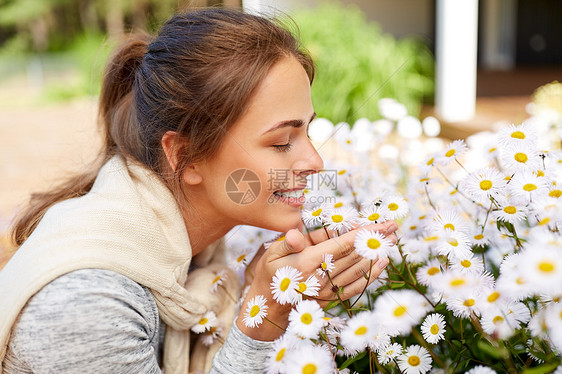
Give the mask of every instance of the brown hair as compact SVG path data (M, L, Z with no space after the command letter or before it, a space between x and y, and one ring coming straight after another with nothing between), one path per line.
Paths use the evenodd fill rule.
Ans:
M32 195L30 206L17 220L11 236L17 245L21 245L33 231L49 207L62 200L84 195L90 190L102 164L117 153L138 161L162 176L165 171L162 166L163 154L161 140L166 131L175 131L181 139L189 139L189 145L178 152L178 165L174 173L172 189L176 194L181 190L181 174L185 167L194 162L211 157L215 154L229 128L243 113L255 90L273 65L284 56L293 56L302 64L312 83L315 65L288 30L267 19L230 9L210 8L174 16L161 29L158 36L153 39L146 35L133 35L117 49L106 67L99 103L99 116L104 135L105 147L95 168L65 182L53 191Z

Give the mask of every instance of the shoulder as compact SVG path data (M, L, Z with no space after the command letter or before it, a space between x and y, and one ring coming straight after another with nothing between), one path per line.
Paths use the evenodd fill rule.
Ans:
M127 277L111 271L99 269L82 269L64 275L50 282L31 298L21 313L13 329L10 348L20 359L41 371L49 371L56 369L62 371L83 371L88 372L88 368L112 367L111 363L129 364L133 362L143 362L154 367L155 356L154 347L158 337L159 317L156 303L148 290Z

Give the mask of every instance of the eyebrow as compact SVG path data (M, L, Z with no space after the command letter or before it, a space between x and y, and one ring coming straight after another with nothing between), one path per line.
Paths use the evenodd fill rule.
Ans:
M305 124L302 120L298 119L299 120L293 120L283 121L277 124L271 128L265 131L262 135L275 131L282 128L289 127L297 128L301 127ZM314 112L308 122L309 123L316 117L316 113Z

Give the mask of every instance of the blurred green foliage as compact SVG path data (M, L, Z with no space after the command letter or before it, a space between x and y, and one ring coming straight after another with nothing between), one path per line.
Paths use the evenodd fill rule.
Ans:
M352 124L357 119L363 117L375 119L380 117L377 102L381 97L392 97L407 106L409 114L418 116L422 102L431 100L434 90L434 59L428 48L421 40L409 39L396 40L393 36L383 33L378 24L366 22L364 13L355 6L346 6L336 3L324 3L317 8L297 10L292 16L298 26L301 41L311 54L317 67L315 80L312 89L313 104L318 115L336 122L345 121Z

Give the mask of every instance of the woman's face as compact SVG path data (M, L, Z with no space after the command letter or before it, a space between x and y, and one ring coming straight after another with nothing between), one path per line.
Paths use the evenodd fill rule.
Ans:
M323 162L311 143L307 135L308 125L315 115L311 101L310 82L304 69L294 57L287 57L277 62L260 85L250 102L247 110L226 134L218 152L215 156L199 165L202 180L201 185L214 218L231 227L240 224L252 225L278 231L286 231L299 225L301 218L300 209L304 200L302 192L306 185L306 176L319 171L323 166Z

